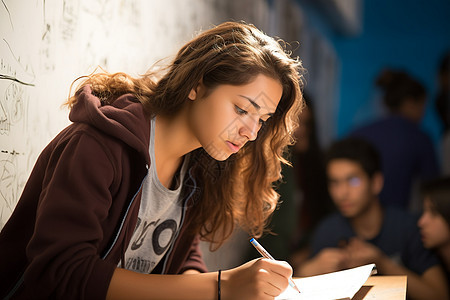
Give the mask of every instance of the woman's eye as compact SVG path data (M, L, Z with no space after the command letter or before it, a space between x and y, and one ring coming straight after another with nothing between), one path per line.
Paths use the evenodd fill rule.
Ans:
M243 115L247 114L247 111L246 111L235 105L235 109L238 114Z

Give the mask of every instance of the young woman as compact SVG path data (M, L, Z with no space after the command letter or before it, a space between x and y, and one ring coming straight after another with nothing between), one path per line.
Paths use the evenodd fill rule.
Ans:
M278 42L248 24L228 22L204 32L182 47L166 72L158 80L154 72L137 79L122 73L116 74L99 73L88 76L69 100L71 125L65 129L45 148L37 161L14 212L0 234L0 297L16 299L273 299L287 287L293 269L285 262L257 259L230 270L207 273L198 248L199 238L218 246L227 238L237 223L257 238L263 232L266 221L277 205L277 195L271 184L279 179L284 150L292 141L292 135L302 102L302 67L299 61L292 58Z
M444 268L447 274L448 287L450 288L450 177L443 177L441 178L430 181L423 185L422 193L424 197L423 212L421 217L418 222L421 232L422 240L425 247L436 250L437 253L441 259Z

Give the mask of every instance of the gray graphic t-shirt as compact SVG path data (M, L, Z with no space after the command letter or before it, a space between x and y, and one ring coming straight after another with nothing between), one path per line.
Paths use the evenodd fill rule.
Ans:
M162 185L158 178L155 163L151 164L146 178L143 185L143 191L138 218L137 225L125 254L125 268L134 271L141 273L150 273L163 257L174 241L179 228L183 210L181 202L179 198L181 191L182 184L188 161L188 157L186 155L179 175L176 179L175 189L168 189ZM155 128L155 119L151 119L151 131L149 151L151 162L155 162L154 144Z

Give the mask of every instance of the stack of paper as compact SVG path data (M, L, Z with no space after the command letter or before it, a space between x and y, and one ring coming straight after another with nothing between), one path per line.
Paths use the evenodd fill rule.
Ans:
M341 271L320 275L302 278L296 278L294 281L301 292L300 294L292 288L288 287L282 294L275 298L278 300L286 300L305 299L312 300L317 299L324 300L347 299L351 299L358 291L367 280L370 275L376 273L375 263Z

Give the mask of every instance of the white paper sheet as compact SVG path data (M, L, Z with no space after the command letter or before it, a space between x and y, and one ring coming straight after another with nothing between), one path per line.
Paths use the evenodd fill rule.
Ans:
M290 300L305 299L312 300L316 299L321 300L351 299L358 291L367 280L370 275L376 272L375 263L354 268L336 272L320 275L302 278L296 278L294 281L301 292L300 294L289 286L282 294L275 298L277 300Z

